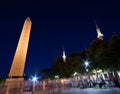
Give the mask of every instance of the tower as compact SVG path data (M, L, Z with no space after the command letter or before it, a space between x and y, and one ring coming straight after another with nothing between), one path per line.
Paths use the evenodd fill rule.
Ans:
M65 50L63 46L63 56L62 57L64 62L66 62L66 59Z
M24 70L26 58L28 46L30 34L31 28L32 23L29 17L27 18L26 19L23 26L21 34L19 40L16 51L14 57L11 68L9 74L9 78L6 79L7 91L7 93L5 94L13 94L11 93L10 92L10 88L15 88L16 86L20 87L21 84L24 79L23 77L24 73Z
M98 39L103 40L103 36L104 36L101 32L97 24L95 22L96 26L97 36Z

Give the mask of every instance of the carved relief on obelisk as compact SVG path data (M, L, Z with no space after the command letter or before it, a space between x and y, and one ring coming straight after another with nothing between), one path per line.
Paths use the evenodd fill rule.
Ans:
M24 73L24 70L26 58L28 46L30 34L31 28L32 23L29 17L25 20L25 21L23 26L21 34L17 47L14 57L11 68L9 73L9 77L17 77L15 76L19 77L22 77Z

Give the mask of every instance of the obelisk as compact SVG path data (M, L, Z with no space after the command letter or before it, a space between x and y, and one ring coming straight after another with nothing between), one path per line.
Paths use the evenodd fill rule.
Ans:
M19 85L23 80L24 78L23 79L24 71L24 70L26 58L28 47L30 35L31 27L32 23L29 17L27 18L26 19L24 23L21 34L19 40L16 51L14 57L11 68L9 74L9 76L6 80L6 86L7 84L8 88L13 87L15 86L10 86L10 83L15 84L17 84L18 87ZM11 94L7 92L6 94Z
M22 77L24 73L24 69L25 63L27 52L29 40L31 28L31 23L32 25L30 18L29 17L25 20L24 24L21 34L18 44L15 54L12 65L10 70L9 77L12 77L17 76Z

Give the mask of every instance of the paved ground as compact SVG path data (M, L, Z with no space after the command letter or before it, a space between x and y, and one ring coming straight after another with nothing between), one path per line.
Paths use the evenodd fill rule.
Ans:
M72 89L62 91L55 94L120 94L120 89L118 88L109 88L103 89L89 88L85 89L75 88L70 88Z

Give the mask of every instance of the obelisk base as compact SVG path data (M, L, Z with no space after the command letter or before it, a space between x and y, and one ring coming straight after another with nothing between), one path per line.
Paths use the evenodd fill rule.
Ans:
M22 90L23 88L22 89L23 85L22 87L24 78L7 78L6 81L6 94L22 94Z

